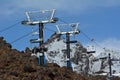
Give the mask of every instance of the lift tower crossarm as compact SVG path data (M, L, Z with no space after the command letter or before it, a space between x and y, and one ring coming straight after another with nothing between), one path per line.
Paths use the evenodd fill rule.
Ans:
M67 51L66 49L67 58L66 63L67 61L67 68L72 70L71 62L70 57L70 43L75 43L78 41L70 41L70 36L73 35L81 33L80 32L78 28L78 24L80 23L72 23L68 24L62 24L56 25L57 30L58 30L57 34L66 35L66 45Z
M33 43L39 43L39 47L38 50L39 48L39 53L38 64L42 65L46 64L44 62L44 51L48 49L44 48L43 43L44 45L44 31L43 33L44 28L44 24L49 23L54 23L59 20L57 19L59 18L54 18L55 9L51 9L53 10L44 10L36 11L26 12L26 15L28 20L27 20L20 22L24 25L39 25L39 31L38 35L39 33L39 38L37 39L31 39L30 42Z

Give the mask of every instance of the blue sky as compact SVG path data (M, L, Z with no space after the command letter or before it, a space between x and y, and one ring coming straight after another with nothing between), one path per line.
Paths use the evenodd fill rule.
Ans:
M114 48L118 48L120 44L120 34L119 36L120 28L120 0L1 0L0 5L1 5L0 10L0 30L2 30L14 24L19 22L19 24L12 28L3 32L0 32L0 36L4 36L4 37L9 43L26 34L30 32L32 28L29 26L25 26L20 23L21 21L26 19L25 11L41 10L48 9L56 9L56 11L55 16L68 23L78 22L80 23L79 28L81 30L88 36L92 39L92 38L103 47L109 47L113 46ZM24 50L25 47L30 47L29 40L30 39L32 38L31 34L30 36L24 38L12 44L13 48L16 48L20 50ZM44 26L47 28L46 30L45 28L45 40L54 32L47 30L49 29L48 28L55 31L56 30L54 24L48 24ZM91 43L81 32L80 34L74 37L77 39L84 45ZM109 46L105 46L108 45L109 43Z

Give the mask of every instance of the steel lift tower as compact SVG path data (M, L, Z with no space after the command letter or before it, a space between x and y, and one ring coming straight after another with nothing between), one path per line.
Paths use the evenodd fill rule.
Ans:
M115 61L120 61L120 59L118 59L112 58L110 53L109 51L108 56L102 57L98 59L108 59L109 72L108 79L109 80L113 80L112 69L112 62ZM112 52L111 51L111 53L112 53Z
M80 33L79 29L78 28L79 23L72 23L68 24L62 24L56 25L57 30L58 30L57 34L65 35L64 34L66 35L66 44L67 52L66 50L67 55L67 59L66 60L67 64L67 68L70 69L72 69L71 63L70 52L70 43L75 43L78 41L70 41L70 36L73 35Z
M109 55L108 57L109 61L108 60L109 66L109 80L113 80L112 77L113 77L112 74L112 61L120 61L120 59L111 59L111 54L109 52L108 56Z
M45 61L44 55L44 51L45 53L46 49L43 45L44 41L44 34L43 29L44 31L44 24L50 23L54 23L59 20L57 19L59 18L54 18L55 9L51 9L53 10L44 10L36 11L26 12L27 20L25 21L20 22L24 25L39 25L39 38L37 39L31 39L30 42L33 43L39 43L38 52L39 52L38 63L38 64L42 66L43 65L45 65L44 59Z

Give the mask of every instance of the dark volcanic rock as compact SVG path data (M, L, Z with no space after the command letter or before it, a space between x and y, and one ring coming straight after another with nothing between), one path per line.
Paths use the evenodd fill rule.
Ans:
M37 58L35 57L31 57L29 54L29 49L27 48L25 52L26 52L26 53L15 50L17 49L12 49L10 45L11 44L6 43L6 42L1 36L0 38L0 80L107 80L106 77L96 76L97 77L82 75L78 74L66 68L67 67L62 67L62 68L56 64L49 63L45 66L39 66L37 63ZM116 79L112 79L115 80L119 80L117 77Z

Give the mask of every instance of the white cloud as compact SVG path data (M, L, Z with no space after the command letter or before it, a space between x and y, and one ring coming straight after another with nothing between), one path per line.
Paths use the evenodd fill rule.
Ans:
M95 54L96 56L100 54L102 52L104 52L104 48L108 50L113 51L120 52L120 40L119 40L115 38L111 38L104 40L100 42L92 43L86 45L93 45L95 47L96 51L97 54ZM97 43L97 44L96 45L96 43Z
M120 2L120 0L98 0L100 1L96 0L75 0L77 1L73 0L58 0L60 1L56 0L58 1L54 0L47 0L41 1L43 0L39 1L41 0L33 0L35 1L31 0L21 0L16 2L19 4L17 5L22 4L19 6L31 7L35 7L33 6L37 7L41 7L43 8L46 7L44 8L48 7L47 8L51 7L49 8L54 7L61 9L76 9L74 8L78 9L87 8L93 6L119 6Z
M7 0L6 1L6 3L4 0L4 2L0 9L4 11L4 12L1 12L3 13L6 12L4 13L8 13L22 10L30 10L37 9L35 10L42 9L49 9L53 8L63 11L70 12L72 13L77 12L81 13L85 11L83 10L91 9L89 8L104 7L109 7L116 6L120 6L120 0L14 0L7 2Z
M120 40L119 40L115 38L112 38L105 40L102 42L101 41L101 45L105 47L106 48L116 50L120 50Z

